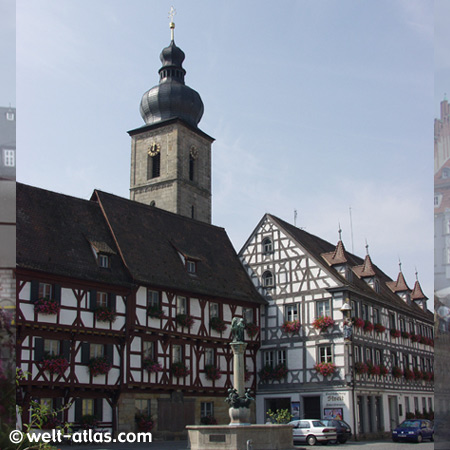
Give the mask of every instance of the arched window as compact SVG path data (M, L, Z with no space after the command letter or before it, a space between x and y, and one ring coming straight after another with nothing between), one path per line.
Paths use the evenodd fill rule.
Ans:
M268 271L263 272L262 281L264 287L273 287L274 285L274 280L272 272Z
M262 247L263 251L264 254L268 254L273 252L273 244L271 239L269 238L265 238L262 243Z

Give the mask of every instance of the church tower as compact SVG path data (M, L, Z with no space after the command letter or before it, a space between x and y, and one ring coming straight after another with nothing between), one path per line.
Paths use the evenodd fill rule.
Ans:
M140 113L146 125L128 132L132 139L131 162L130 199L137 201L205 222L211 223L211 144L215 140L199 129L198 124L203 114L203 103L198 93L186 85L184 80L186 72L182 66L186 54L174 43L174 24L171 20L171 44L162 50L160 57L163 66L159 69L160 80L158 85L152 88L143 95L140 106Z

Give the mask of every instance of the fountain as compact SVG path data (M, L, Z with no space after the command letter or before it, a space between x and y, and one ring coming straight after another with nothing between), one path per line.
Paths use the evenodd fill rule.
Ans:
M293 450L293 439L292 426L288 425L270 424L258 425L250 423L250 405L253 399L249 390L245 390L244 376L245 372L244 356L247 345L244 341L244 335L245 323L243 319L234 317L232 321L231 328L233 339L230 345L233 352L233 380L234 388L229 390L226 400L229 405L230 425L191 425L187 427L191 450L245 450L249 449L258 450Z

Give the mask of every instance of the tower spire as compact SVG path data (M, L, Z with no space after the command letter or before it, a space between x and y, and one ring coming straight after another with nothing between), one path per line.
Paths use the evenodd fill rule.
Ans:
M176 15L176 11L174 7L172 5L169 12L169 14L170 24L169 24L171 31L171 41L174 41L174 34L175 24L173 21L174 16Z

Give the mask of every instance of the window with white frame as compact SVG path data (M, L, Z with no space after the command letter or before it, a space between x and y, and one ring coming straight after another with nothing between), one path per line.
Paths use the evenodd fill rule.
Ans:
M375 349L375 361L374 361L376 365L380 365L382 361L382 353L380 349Z
M154 342L152 341L144 341L143 344L143 357L145 358L149 358L154 359L154 347L155 349Z
M331 315L330 306L330 300L320 300L316 302L316 311L317 317L325 316L329 316Z
M289 305L285 305L285 319L288 321L295 321L299 320L298 308L298 304L293 304Z
M109 256L105 254L99 253L98 256L98 263L99 267L105 268L109 268Z
M374 324L381 323L380 320L380 312L378 308L373 308L372 317L373 315L373 322Z
M9 149L4 149L3 154L4 166L7 167L15 167L15 150Z
M359 317L359 303L353 300L351 302L351 316L352 318L356 318Z
M410 325L410 333L413 334L415 333L415 327L413 322L411 320Z
M271 239L269 238L265 238L262 243L262 247L263 251L264 254L268 254L273 252L273 244Z
M186 268L187 272L193 274L197 272L197 265L195 261L188 259L186 261Z
M286 354L286 350L282 349L284 350L278 350L266 351L263 353L264 357L264 366L268 366L273 367L282 364L287 364Z
M359 347L355 345L354 348L354 358L355 362L359 362L360 360L360 351Z
M265 271L262 276L262 278L263 286L267 288L269 287L273 287L274 285L274 279L273 275L271 271Z
M215 353L213 348L205 348L205 366L210 365L214 365L215 363Z
M187 314L187 299L186 297L178 296L176 306L177 304L177 314Z
M39 283L39 298L43 298L52 299L53 290L52 289L52 285L48 283Z
M44 354L49 355L56 356L60 354L60 341L56 340L44 339Z
M395 351L391 351L391 363L393 367L398 366L398 357L396 352Z
M414 397L414 403L415 411L419 412L417 411L419 411L419 401L418 397Z
M404 318L401 318L399 319L400 331L406 331L405 319Z
M183 361L182 349L181 345L178 345L176 344L172 346L172 363L178 363Z
M432 397L428 397L428 411L432 411L433 409Z
M369 320L369 306L366 304L362 304L362 319L365 320Z
M147 307L154 307L159 308L160 304L160 292L155 290L147 289Z
M101 292L97 291L97 296L96 294L97 299L96 306L100 308L107 308L108 306L108 294L105 292Z
M242 310L242 314L245 322L248 323L254 323L253 310L252 308L243 308Z
M373 361L372 354L372 349L370 348L366 348L365 351L365 358L366 362L369 361Z
M217 303L210 303L210 318L218 318L219 316L219 304Z
M395 313L391 313L389 314L389 318L390 328L392 329L396 329L397 327L395 315Z
M214 402L201 402L201 417L206 417L211 416L209 417L214 417Z
M410 400L408 396L406 396L405 399L405 407L406 413L412 412L410 410Z
M333 362L332 348L329 344L325 346L320 346L319 349L319 363L329 363Z
M407 369L408 367L409 369L409 360L408 355L404 354L402 358L403 366L403 370Z

